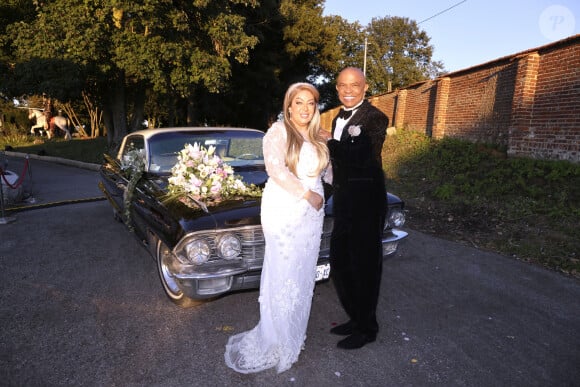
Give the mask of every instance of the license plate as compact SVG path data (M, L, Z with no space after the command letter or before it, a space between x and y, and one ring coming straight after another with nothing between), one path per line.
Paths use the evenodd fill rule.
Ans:
M315 281L319 281L324 280L329 278L330 270L330 265L328 262L327 264L319 265L316 268L316 272Z

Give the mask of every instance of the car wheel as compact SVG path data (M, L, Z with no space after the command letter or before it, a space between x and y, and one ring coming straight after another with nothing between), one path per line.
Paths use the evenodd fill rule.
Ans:
M175 279L169 270L169 265L171 265L172 259L172 254L170 249L162 242L158 239L156 247L156 258L159 276L165 292L173 303L183 308L187 308L197 306L204 303L204 300L195 300L188 297L181 291Z

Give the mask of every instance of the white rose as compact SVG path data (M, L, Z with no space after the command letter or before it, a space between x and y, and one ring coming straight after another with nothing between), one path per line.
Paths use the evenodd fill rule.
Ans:
M351 125L348 129L348 134L352 137L356 137L360 135L361 134L361 130L360 125Z

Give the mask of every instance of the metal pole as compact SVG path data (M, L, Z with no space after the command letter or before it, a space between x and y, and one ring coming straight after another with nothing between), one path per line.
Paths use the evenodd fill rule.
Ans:
M0 224L8 224L16 219L13 217L5 217L4 197L3 186L3 181L4 171L6 167L5 153L0 151L0 164L4 164L0 166Z
M364 56L363 69L363 73L366 77L366 73L367 57L367 46L368 42L367 37L365 37L364 50Z
M26 202L31 204L36 203L36 199L34 197L34 185L32 177L31 163L29 161L29 154L26 154L25 159L26 157L26 161L28 161L28 175L30 182L30 196L24 200L26 201Z

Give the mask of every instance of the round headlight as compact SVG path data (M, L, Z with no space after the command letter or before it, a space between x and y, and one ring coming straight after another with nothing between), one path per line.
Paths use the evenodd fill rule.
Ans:
M187 255L188 260L192 263L198 265L202 264L208 261L210 257L211 253L211 248L208 242L202 239L196 239L187 244L186 248L185 248Z
M393 227L401 227L404 225L406 218L404 211L403 211L399 209L393 209L390 214L389 217L389 221L388 223Z
M229 260L238 257L242 249L241 242L236 235L232 234L224 234L219 240L217 245L218 255L224 259Z

